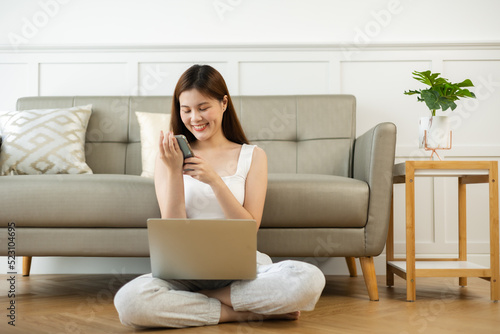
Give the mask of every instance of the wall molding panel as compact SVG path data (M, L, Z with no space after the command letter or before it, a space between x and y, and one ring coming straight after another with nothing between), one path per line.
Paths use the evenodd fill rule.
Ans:
M346 43L273 45L262 44L216 45L43 45L20 46L16 49L6 45L0 45L0 112L15 109L16 100L21 96L46 95L171 95L181 73L194 63L210 64L219 70L225 78L232 95L343 94L354 94L357 100L357 134L360 135L378 123L387 121L395 123L398 129L396 160L424 159L431 154L418 149L418 119L428 113L424 104L417 103L416 98L403 95L404 90L423 88L411 75L411 71L428 69L438 72L455 82L469 77L475 84L476 100L463 103L449 116L454 117L453 150L443 153L447 160L500 160L500 51L500 42L465 42L461 43L396 43L356 45ZM457 194L456 183L450 179L429 178L417 184L417 252L430 257L441 255L454 255L457 251ZM477 258L484 260L489 251L488 226L488 210L484 204L487 188L475 184L468 191L469 239L468 250ZM395 253L404 253L404 186L395 186ZM322 261L322 268L326 274L344 273L344 262ZM376 262L378 274L385 272L381 256ZM143 269L148 265L134 259L135 268ZM109 267L110 259L101 259ZM34 273L40 268L34 263Z

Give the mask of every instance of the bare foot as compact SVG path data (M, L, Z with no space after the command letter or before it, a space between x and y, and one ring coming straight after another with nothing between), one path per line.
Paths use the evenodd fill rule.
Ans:
M297 312L292 312L284 314L274 314L268 315L258 314L250 312L244 312L246 317L243 318L244 321L254 321L275 320L290 320L292 321L297 320L300 316L300 311L295 311Z
M263 316L265 320L266 319L273 319L292 320L298 320L298 317L299 319L301 312L299 311L295 311L297 312L293 312L284 314L271 315L267 315Z
M231 287L230 286L226 286L226 287L218 289L210 290L201 290L197 292L203 294L206 296L210 298L214 298L219 300L220 302L224 304L232 307L231 299L230 295L231 291Z
M284 314L262 315L247 311L248 312L242 312L236 311L231 307L221 303L221 315L219 321L219 323L239 321L239 322L246 321L259 321L275 319L288 320L297 320L300 315L300 311L292 312Z

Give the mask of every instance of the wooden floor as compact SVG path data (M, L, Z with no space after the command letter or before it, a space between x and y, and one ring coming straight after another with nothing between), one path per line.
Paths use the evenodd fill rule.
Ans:
M385 276L378 276L380 302L369 302L362 277L328 276L327 285L315 310L311 312L304 312L298 321L274 321L247 323L236 323L198 328L177 329L154 329L141 332L150 333L155 332L196 333L236 333L240 334L275 333L481 333L500 333L500 303L492 303L489 298L489 283L479 279L469 279L469 286L462 288L458 287L458 279L446 278L420 278L417 283L417 301L412 303L405 301L405 281L396 277L395 285L392 289L385 286ZM0 333L49 333L53 334L66 333L134 333L139 332L120 324L113 303L113 297L117 289L136 275L34 275L30 277L16 276L16 328L8 325L8 309L10 299L7 295L9 288L8 275L0 275L0 320Z

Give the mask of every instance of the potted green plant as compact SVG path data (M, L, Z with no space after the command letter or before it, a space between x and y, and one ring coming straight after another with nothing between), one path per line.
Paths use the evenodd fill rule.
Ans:
M445 111L449 109L454 110L458 106L455 102L461 98L475 98L475 94L464 87L473 87L474 85L469 78L459 83L452 83L444 78L440 77L440 73L431 73L431 71L422 71L424 72L413 71L413 78L431 87L426 89L404 91L405 95L417 95L417 101L424 102L431 112L431 117L422 117L420 121L419 148L423 147L433 149L451 148L449 120L447 116L436 116L436 111L439 110Z

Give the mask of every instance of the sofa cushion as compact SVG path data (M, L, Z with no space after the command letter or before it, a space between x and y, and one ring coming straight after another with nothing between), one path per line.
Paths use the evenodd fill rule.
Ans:
M0 130L4 141L0 157L0 175L17 174L72 174L93 173L86 163L85 158L84 145L87 126L92 110L92 104L83 106L59 109L38 109L19 111L13 111L0 116Z
M153 179L128 175L90 174L73 175L65 174L63 175L26 175L4 176L0 177L0 226L7 226L7 222L14 221L17 227L145 227L147 219L161 217L157 202L154 188Z
M301 228L320 227L330 227L357 228L365 226L367 219L369 196L369 188L366 182L350 178L338 176L313 174L269 174L268 187L261 228L272 227Z
M170 126L170 114L160 113L135 112L140 126L141 146L142 168L141 176L153 178L154 176L155 163L159 150L159 145L160 131L162 131L166 134L169 130Z

